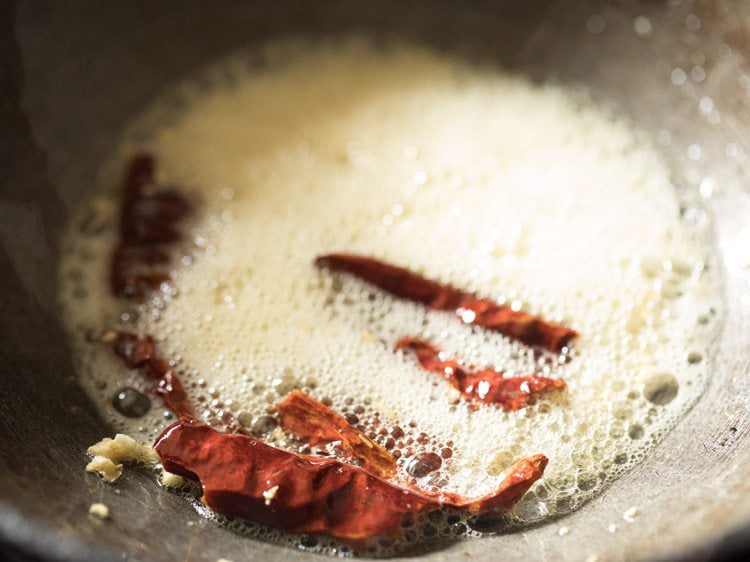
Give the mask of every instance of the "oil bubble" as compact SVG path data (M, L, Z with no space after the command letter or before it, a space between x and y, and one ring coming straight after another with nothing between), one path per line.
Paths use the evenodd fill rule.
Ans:
M432 452L424 452L416 455L407 461L406 470L410 475L416 478L421 478L439 469L442 464L442 460L439 455Z
M278 425L277 419L269 415L262 415L253 420L251 428L252 433L257 436L263 436L273 431Z
M131 387L127 387L119 390L112 400L112 405L121 415L131 418L140 418L147 414L151 408L151 400L145 395L139 391Z
M634 424L629 427L628 431L628 435L631 439L636 440L642 439L644 435L644 431L643 427L637 424Z
M668 404L674 400L678 393L679 389L679 384L676 378L670 374L663 373L655 375L648 379L643 390L644 397L653 404L660 406Z

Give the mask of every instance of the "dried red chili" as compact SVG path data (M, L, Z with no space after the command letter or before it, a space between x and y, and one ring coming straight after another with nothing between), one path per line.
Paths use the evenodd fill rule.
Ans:
M511 507L543 473L547 460L543 455L536 455L517 462L493 493L477 498L469 499L453 494L427 494L405 489L382 480L361 468L330 459L291 453L264 444L247 435L222 433L190 419L184 419L168 427L156 441L154 446L166 471L201 481L203 489L202 501L211 508L226 515L242 517L291 532L325 534L342 540L359 549L372 536L398 536L402 515L426 512L446 504L477 514Z
M191 419L192 409L179 377L167 362L157 356L152 337L125 332L115 333L114 350L132 368L138 368L148 377L159 382L156 389L167 407L183 418L164 431L154 445L166 470L202 481L204 503L223 514L243 517L289 531L327 534L359 547L372 536L397 536L402 516L448 506L478 514L512 507L542 475L548 460L541 454L519 460L491 494L470 499L455 493L425 491L383 480L397 475L395 457L356 430L345 419L303 393L293 392L277 406L283 428L316 445L340 442L336 453L357 466L332 459L290 453L268 446L247 435L222 433ZM168 280L169 246L181 238L176 224L191 211L189 203L180 193L168 190L146 192L154 183L155 160L151 155L139 154L132 159L124 181L119 240L112 255L111 280L112 293L129 298L142 298ZM427 280L403 269L358 256L331 255L318 258L317 265L352 273L400 297L415 300L437 310L454 310L466 319L468 311L474 314L472 322L528 343L558 351L576 335L574 331Z
M186 393L178 375L168 363L157 356L152 336L119 331L114 333L113 349L117 355L123 358L128 368L137 368L145 375L158 383L155 391L161 398L165 406L171 410L178 416L186 415L192 416L192 410Z
M578 335L576 331L566 327L520 311L516 311L510 308L462 291L449 285L443 285L425 278L404 268L388 264L371 258L348 254L329 254L318 257L315 261L316 266L336 271L349 273L397 297L418 302L434 310L455 312L465 323L477 325L498 332L529 345L540 346L550 351L559 352L574 338Z
M175 190L161 189L153 193L146 192L154 186L155 160L153 156L141 153L134 156L128 166L122 190L122 202L119 229L119 238L112 255L110 281L113 294L129 298L143 298L170 279L167 267L170 261L168 246L181 238L176 224L192 210L186 198Z
M343 417L326 406L300 390L293 390L275 406L282 428L310 445L319 447L332 445L337 458L361 467L371 474L383 478L394 477L397 471L396 459L384 448L367 437L347 422Z
M515 410L525 407L533 396L552 390L563 390L566 386L564 381L535 375L504 377L502 373L489 369L484 369L471 373L456 360L442 358L440 350L429 342L413 337L403 337L396 343L395 350L408 349L414 351L421 366L427 370L438 373L470 401L496 405L508 410Z
M392 454L370 440L338 414L322 403L301 391L294 390L275 406L276 412L281 416L283 428L311 445L319 446L342 441L346 443L342 449L346 460L356 458L356 464L372 475L393 481L398 480L396 460ZM422 489L412 483L402 482L398 485L424 496L436 499L440 504L463 508L470 506L475 510L488 511L501 504L497 498L497 492L478 498L466 498L458 494ZM511 471L524 473L533 467L546 466L546 459L541 454L518 462ZM507 500L509 491L502 497ZM423 474L411 476L425 476L430 470ZM425 455L433 455L439 459L433 452ZM525 493L524 489L517 498Z

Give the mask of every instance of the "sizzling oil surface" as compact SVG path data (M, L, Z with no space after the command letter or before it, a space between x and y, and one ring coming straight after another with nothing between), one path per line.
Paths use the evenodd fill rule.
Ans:
M531 524L574 509L640 460L694 403L704 389L720 295L703 229L683 223L669 171L646 136L606 109L597 107L582 94L554 85L534 86L524 79L410 47L374 48L365 41L353 39L344 45L284 43L267 48L265 66L248 71L241 56L206 72L201 88L190 82L154 104L130 130L110 162L102 168L102 192L72 224L62 261L60 293L83 382L107 418L120 430L149 442L170 418L157 401L143 418L124 418L110 403L122 387L146 388L136 373L129 373L98 340L101 333L116 326L155 335L162 354L176 363L206 421L219 425L226 410L250 426L291 388L301 388L358 418L358 423L384 441L396 425L406 432L395 448L404 454L451 449L451 455L424 481L466 494L486 494L506 467L523 455L544 453L551 459L545 476L513 511L511 524ZM118 301L109 294L107 269L116 234L117 190L129 154L145 147L157 156L160 181L183 188L200 202L177 260L173 284L141 306ZM465 327L450 314L432 312L381 293L356 280L319 271L312 264L316 256L333 251L370 255L573 327L581 334L566 358L538 354L499 335ZM534 371L567 381L568 394L512 413L485 406L474 412L437 377L420 369L413 357L392 352L393 343L404 334L425 337L472 364L524 375ZM437 532L464 533L463 522L442 523ZM276 431L266 438L283 446L295 446Z

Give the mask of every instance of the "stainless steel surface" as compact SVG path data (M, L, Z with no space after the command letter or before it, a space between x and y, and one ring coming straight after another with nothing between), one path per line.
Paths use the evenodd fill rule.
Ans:
M721 260L727 314L713 360L713 379L704 397L646 461L572 516L519 533L440 545L421 555L436 561L460 557L517 560L704 559L725 545L749 546L750 537L750 445L748 438L750 402L750 263L741 263L742 243L750 246L750 133L750 3L743 1L526 1L522 2L382 1L275 2L105 3L88 0L46 2L34 0L0 8L0 271L2 385L0 393L0 539L50 559L117 558L165 560L307 559L309 554L244 538L201 518L182 499L159 489L148 475L128 471L121 484L112 488L82 472L86 446L109 433L77 387L56 315L52 282L59 229L66 215L91 189L97 165L113 146L118 131L166 84L232 51L283 33L329 34L361 27L377 35L407 37L476 58L486 58L536 77L587 84L598 98L616 105L659 140L672 165L677 183L708 210ZM94 500L110 505L113 520L96 523L85 514ZM640 513L633 523L623 522L622 513L636 505ZM565 537L557 532L562 524L571 530Z

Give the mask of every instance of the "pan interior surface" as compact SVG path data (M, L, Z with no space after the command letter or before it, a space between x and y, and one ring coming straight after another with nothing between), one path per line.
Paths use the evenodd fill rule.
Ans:
M744 89L750 85L742 55L744 28L750 17L738 4L719 2L707 7L653 3L513 3L475 4L459 8L450 2L370 7L343 2L315 8L296 4L227 6L215 11L194 4L174 11L145 4L106 10L80 1L79 11L30 2L16 8L10 66L14 69L16 113L10 112L17 157L3 164L8 180L1 201L4 268L12 274L2 281L6 336L2 348L9 379L3 390L1 428L8 445L2 453L2 533L20 547L52 557L75 558L127 553L137 559L242 559L253 555L292 560L309 554L247 539L201 519L182 499L159 491L147 474L128 473L115 491L81 472L87 445L113 432L99 418L78 387L60 325L52 281L58 241L65 218L97 187L96 172L128 124L163 87L233 52L288 34L315 36L360 29L377 36L403 38L481 61L490 61L531 77L585 85L597 99L615 106L653 136L670 162L689 219L711 225L727 310L722 335L707 361L712 366L711 383L700 402L640 467L615 482L602 496L566 518L518 533L444 544L421 554L433 559L450 559L459 553L484 557L502 550L506 559L536 558L645 559L714 551L722 538L743 525L749 514L745 439L748 397L741 380L748 367L749 258L744 252L750 227L744 142L738 133L748 110ZM96 500L108 504L113 514L110 521L98 522L87 517L88 506Z

